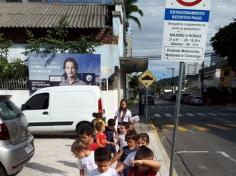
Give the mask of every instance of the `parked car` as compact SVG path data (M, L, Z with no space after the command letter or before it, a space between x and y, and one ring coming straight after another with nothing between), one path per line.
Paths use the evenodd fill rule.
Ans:
M186 98L187 97L192 94L187 93L183 93L181 96L181 102L184 103Z
M188 95L184 98L183 102L186 104L190 104L191 100L193 97L193 95Z
M81 128L93 128L91 121L95 118L91 115L95 112L102 112L102 107L101 92L100 87L96 86L86 85L77 85L73 86L59 86L43 88L37 91L22 105L22 109L29 123L29 128L31 132L35 134L64 133L75 133L79 134Z
M203 105L203 101L201 96L193 96L190 101L190 104L197 105Z
M34 152L34 138L31 134L28 129L28 124L26 118L22 112L14 103L10 101L10 96L4 95L0 95L0 176L6 176L14 174L20 171L25 163L33 156Z

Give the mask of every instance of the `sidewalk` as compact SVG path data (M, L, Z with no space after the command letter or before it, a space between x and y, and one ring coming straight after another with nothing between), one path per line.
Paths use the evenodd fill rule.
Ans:
M169 176L169 169L170 161L168 156L163 146L157 133L157 131L154 125L150 124L141 123L137 123L136 125L135 123L135 129L136 129L138 133L143 132L148 133L148 134L150 138L150 143L149 147L153 150L155 158L155 160L159 161L161 165L161 168L157 176ZM174 170L174 176L177 176L176 172Z

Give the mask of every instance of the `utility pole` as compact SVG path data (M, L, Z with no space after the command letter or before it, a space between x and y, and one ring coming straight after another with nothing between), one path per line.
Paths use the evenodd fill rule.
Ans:
M204 94L204 61L202 62L201 75L200 79L201 83L201 94L203 102L203 104L205 99Z
M169 68L166 69L168 70L172 70L172 95L174 92L174 72L175 68L173 67Z

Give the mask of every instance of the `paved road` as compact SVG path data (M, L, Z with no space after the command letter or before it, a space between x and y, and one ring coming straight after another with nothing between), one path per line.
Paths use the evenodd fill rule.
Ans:
M198 176L224 176L222 175L232 176L236 176L236 108L233 108L221 106L201 106L181 105L179 126L176 141L176 150L177 154L175 166L177 167L177 171L181 176L185 175ZM158 133L168 153L170 154L173 127L175 103L164 101L160 99L156 101L154 106L149 106L148 111L149 116L153 117L153 121L158 128L159 128Z

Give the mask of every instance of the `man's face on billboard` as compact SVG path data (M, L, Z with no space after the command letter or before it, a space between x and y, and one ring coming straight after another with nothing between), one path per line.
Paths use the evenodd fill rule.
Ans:
M73 62L69 61L67 63L66 61L65 68L65 72L67 75L68 79L75 79L76 77L77 71L75 66Z

